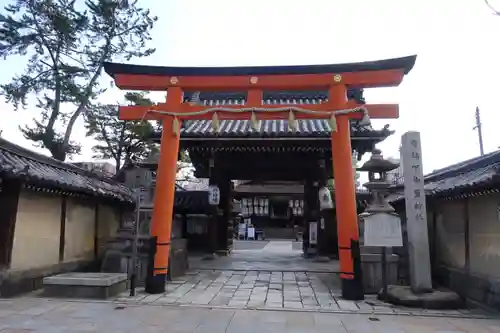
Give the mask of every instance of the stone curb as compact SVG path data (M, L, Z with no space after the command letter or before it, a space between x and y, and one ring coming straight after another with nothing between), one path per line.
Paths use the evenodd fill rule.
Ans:
M320 309L322 308L314 309L295 309L297 308L249 307L223 306L217 305L191 304L167 303L163 304L151 302L133 301L115 301L113 303L118 305L133 306L155 306L174 307L199 308L229 310L242 310L265 311L301 312L329 313L336 314L352 314L373 315L402 316L425 317L459 318L472 319L500 319L500 315L497 316L493 315L473 315L461 314L433 313L421 313L403 312L405 311L398 312L378 310L369 311L365 310Z
M454 318L491 320L492 319L500 319L500 315L490 314L492 315L479 315L436 313L415 313L403 311L399 312L376 310L369 311L363 310L321 309L323 308L313 309L279 308L267 307L242 307L215 305L193 304L165 303L163 304L151 302L128 300L106 300L84 299L44 298L46 297L33 297L31 298L15 298L18 300L22 299L26 301L33 300L45 300L51 302L82 303L113 304L119 307L137 307L144 306L188 308L197 308L223 310L242 310L265 311L272 311L293 312L302 313L306 312L340 314L357 314L366 315L389 316L429 317L430 318ZM4 302L7 303L12 301L12 299L1 299L0 303Z

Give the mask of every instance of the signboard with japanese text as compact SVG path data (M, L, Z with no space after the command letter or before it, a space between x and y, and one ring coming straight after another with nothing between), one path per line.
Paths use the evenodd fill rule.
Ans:
M399 247L403 246L403 241L401 223L399 216L387 213L379 213L371 215L363 217L364 225L364 246L391 247Z

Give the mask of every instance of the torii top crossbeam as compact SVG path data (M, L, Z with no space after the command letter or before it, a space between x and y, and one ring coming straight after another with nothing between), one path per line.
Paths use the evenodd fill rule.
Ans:
M128 90L167 91L166 102L150 106L125 106L120 108L120 119L125 120L154 119L163 121L163 126L152 222L152 234L157 237L157 251L155 255L153 274L146 284L146 291L160 293L164 291L169 256L177 157L180 137L180 123L186 119L211 119L216 130L220 120L250 120L254 124L262 119L288 119L289 127L293 130L295 119L330 119L332 131L332 156L335 185L335 195L340 265L343 297L349 299L363 299L360 267L359 240L350 132L350 119L395 118L399 116L398 104L364 104L348 97L347 90L369 88L398 86L414 65L417 56L400 58L358 63L331 65L253 67L160 67L105 63L105 71L114 78L117 87ZM328 90L328 100L315 104L304 101L276 105L267 103L264 99L264 91L293 91ZM199 92L209 91L244 92L245 97L242 103L219 105L201 105L197 103L184 101L184 92Z
M134 65L114 63L105 63L105 71L114 78L117 87L127 90L165 91L169 88L176 87L183 91L247 91L246 103L242 105L224 105L224 110L248 107L257 107L265 105L266 109L293 107L313 111L335 111L331 104L327 106L323 104L266 105L262 98L262 90L313 90L317 89L328 90L338 87L353 88L390 87L397 86L402 82L403 78L412 68L417 56L358 63L335 64L331 65L247 67L167 67ZM130 106L121 108L120 118L124 120L147 119L161 119L160 114L151 111L165 110L166 105L160 103L152 107ZM369 104L364 106L367 110L370 118L399 118L399 107L394 104ZM212 119L211 113L200 114L199 111L205 110L207 106L193 105L187 102L176 106L176 114L182 119ZM251 119L250 113L235 113L221 110L218 114L218 119ZM288 112L273 112L271 115L259 112L259 119L289 119ZM296 112L296 119L329 118L323 113L306 113ZM341 109L351 109L360 105L349 100Z

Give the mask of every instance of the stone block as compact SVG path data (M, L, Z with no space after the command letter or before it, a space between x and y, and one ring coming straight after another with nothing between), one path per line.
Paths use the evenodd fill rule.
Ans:
M362 253L361 257L363 280L364 294L376 294L383 288L382 275L382 255L378 253ZM391 254L386 256L387 268L387 281L389 285L397 284L398 260L398 256L394 254Z
M444 266L438 266L436 269L436 277L441 284L456 292L461 296L494 308L500 311L500 279L493 279L474 275L470 273L457 269Z
M4 271L0 269L0 297L12 297L39 289L43 287L43 278L50 275L74 271L81 271L85 272L98 271L100 264L98 261L81 260L40 267L31 269L10 271L6 270Z
M463 308L465 304L462 298L456 293L452 291L434 290L430 292L415 294L410 286L389 286L386 300L391 303L397 305L430 309L456 309Z
M43 296L54 297L83 298L100 299L106 299L117 295L123 292L127 289L128 282L126 274L116 273L82 273L74 272L47 277L43 279L44 288L43 292Z

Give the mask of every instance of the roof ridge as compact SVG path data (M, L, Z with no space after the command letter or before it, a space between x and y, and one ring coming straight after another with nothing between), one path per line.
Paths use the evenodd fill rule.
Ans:
M28 159L57 168L61 169L68 172L73 172L85 176L107 182L114 185L119 185L124 186L123 184L109 177L102 176L92 172L86 170L69 163L63 162L53 158L31 150L14 143L3 138L0 138L0 149L8 151L13 154L22 156Z
M453 174L467 172L471 169L488 167L486 166L500 162L500 150L496 150L487 154L462 161L440 169L436 170L431 173L426 175L425 178L426 181L436 181L441 179L446 178Z

